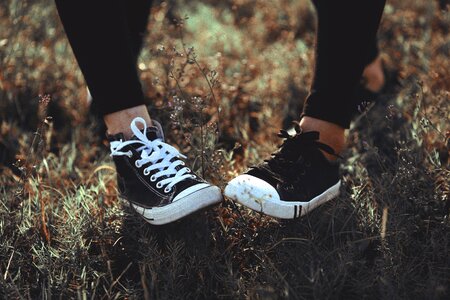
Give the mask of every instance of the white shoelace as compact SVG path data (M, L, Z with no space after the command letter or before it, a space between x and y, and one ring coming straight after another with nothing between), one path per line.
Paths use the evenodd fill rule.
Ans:
M144 165L150 163L150 165L143 170L144 175L148 175L152 172L150 171L159 170L150 177L150 181L154 182L158 180L156 185L159 189L165 186L164 191L166 193L170 192L175 184L189 178L195 178L196 176L190 173L190 169L186 167L177 170L177 166L183 166L186 164L180 158L186 159L177 149L165 143L160 139L156 139L152 141L147 138L146 134L147 126L145 121L143 118L137 117L131 123L131 130L138 140L121 141L123 140L110 142L111 156L126 156L131 157L132 153L131 151L123 152L122 149L128 145L135 144L140 144L141 146L135 150L141 153L141 158L135 161L136 168L140 168ZM139 123L143 124L143 131L139 130L137 124ZM158 179L165 176L168 177L159 181ZM178 159L171 161L174 158Z

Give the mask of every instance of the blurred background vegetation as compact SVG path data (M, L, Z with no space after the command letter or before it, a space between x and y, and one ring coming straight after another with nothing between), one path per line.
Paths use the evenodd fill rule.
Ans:
M389 87L376 103L366 106L356 118L348 135L349 145L342 168L344 186L340 197L299 221L283 222L257 214L227 201L212 210L164 227L150 226L124 207L117 196L114 167L108 153L102 125L90 110L84 81L68 44L51 0L31 1L5 0L0 5L0 299L41 298L144 298L148 299L219 298L276 299L375 298L448 299L450 282L449 247L450 174L449 159L450 21L448 1L388 0L379 34L381 55L391 75ZM155 2L151 11L149 30L139 63L142 81L152 116L162 121L168 139L189 156L194 168L208 179L223 187L226 181L267 156L280 142L274 133L297 118L311 81L313 65L316 15L310 2L305 0L258 0L194 1L173 0Z

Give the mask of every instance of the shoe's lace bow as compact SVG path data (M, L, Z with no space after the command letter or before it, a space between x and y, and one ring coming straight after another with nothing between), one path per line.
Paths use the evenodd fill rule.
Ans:
M152 171L156 171L151 175L150 180L153 182L157 181L157 187L161 189L164 185L166 193L171 191L174 185L186 179L195 177L187 167L177 168L186 164L181 160L187 157L182 155L177 149L163 142L161 139L149 140L146 135L147 127L145 120L137 116L131 123L131 129L136 139L125 141L113 141L110 143L111 151L111 156L121 156L125 155L131 158L132 154L131 150L125 152L121 150L130 145L138 145L137 152L140 152L140 158L135 161L136 168L146 167L143 171L144 175L149 175ZM143 131L140 130L137 125L139 123L143 124Z
M303 132L297 122L294 122L294 127L295 133L292 134L285 130L281 130L277 135L284 140L278 151L271 154L271 158L264 161L281 172L286 171L286 167L294 163L303 163L303 155L305 151L310 151L313 149L319 149L333 156L340 157L339 155L335 153L334 149L329 146L318 141L319 139L319 132L311 131L313 132Z

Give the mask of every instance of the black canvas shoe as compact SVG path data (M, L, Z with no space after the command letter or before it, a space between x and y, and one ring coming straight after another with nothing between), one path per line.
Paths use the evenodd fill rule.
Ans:
M154 126L147 128L145 120L141 118L135 118L131 124L131 129L134 135L130 140L125 140L122 134L107 137L110 142L111 154L116 165L119 195L130 202L132 208L151 224L159 225L172 222L208 206L221 202L222 196L219 188L210 184L197 176L187 167L182 159L187 158L175 148L165 143L161 126L158 122L153 121ZM138 128L139 124L144 127L143 132Z
M339 175L339 166L337 162L329 162L320 150L337 156L332 148L318 141L320 132L301 132L300 127L296 126L293 136L283 129L278 136L285 139L279 150L272 154L272 158L257 166L252 168L244 174L240 175L229 182L225 189L226 196L256 211L275 217L285 219L294 219L306 214L315 208L339 195L340 182Z

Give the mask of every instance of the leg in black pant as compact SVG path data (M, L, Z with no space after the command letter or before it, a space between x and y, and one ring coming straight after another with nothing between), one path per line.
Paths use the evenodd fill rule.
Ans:
M95 102L95 108L102 115L144 104L144 98L138 76L136 65L147 23L151 0L135 0L131 1L123 0L95 1L81 0L55 0L60 17L76 58Z
M187 168L182 156L177 149L165 143L162 127L158 122L152 121L144 104L144 98L136 67L137 60L141 47L149 13L150 1L144 0L110 0L106 1L70 0L56 0L59 13L74 53L92 94L98 112L102 114L108 129L111 153L116 165L119 195L130 202L132 208L148 222L156 225L170 223L203 208L221 202L222 198L220 189L204 181Z
M136 63L143 45L143 39L146 33L147 25L150 12L150 8L152 4L153 0L134 0L130 1L125 1L127 22L130 36L132 52Z
M327 121L338 125L344 128L348 128L351 120L351 115L354 110L352 98L364 68L370 60L376 53L376 35L384 6L386 0L370 0L366 1L350 0L335 1L331 0L316 0L315 3L318 14L318 27L315 74L311 93L305 104L304 115Z
M304 109L304 116L295 129L295 135L282 130L278 135L285 140L277 152L273 153L271 158L230 181L225 190L226 196L254 210L276 217L286 219L295 219L308 213L320 205L338 196L340 188L338 154L344 147L345 128L349 128L354 102L354 93L365 66L373 53L373 45L384 6L384 0L317 0L315 4L318 12L318 29L315 76L310 95L306 101Z

